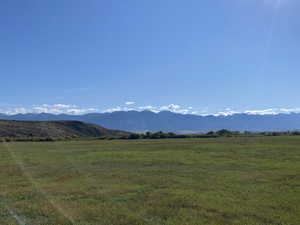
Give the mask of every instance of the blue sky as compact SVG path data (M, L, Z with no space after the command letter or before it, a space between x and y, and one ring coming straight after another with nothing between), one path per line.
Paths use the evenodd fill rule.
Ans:
M109 109L141 109L148 106L158 110L172 108L195 112L210 113L222 111L266 110L275 109L290 109L299 107L300 60L300 2L296 0L196 0L123 0L51 0L46 1L34 0L2 0L0 4L0 51L1 67L0 111L11 110L23 108L24 112L34 108L46 109L59 108L77 109L81 112L102 111ZM124 104L127 102L135 102L135 104Z

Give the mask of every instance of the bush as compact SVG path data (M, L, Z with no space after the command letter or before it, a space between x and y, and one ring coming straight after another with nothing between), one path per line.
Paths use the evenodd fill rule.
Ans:
M231 136L233 133L231 131L224 129L220 130L215 133L220 136Z
M132 133L134 134L130 134L128 137L128 139L139 139L141 136L138 134Z
M295 136L299 136L300 135L300 131L293 131L291 134Z
M206 135L213 136L211 135L215 135L215 132L213 131L209 131Z

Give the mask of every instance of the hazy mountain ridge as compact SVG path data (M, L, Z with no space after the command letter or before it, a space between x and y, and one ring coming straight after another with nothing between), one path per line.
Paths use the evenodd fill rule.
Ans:
M300 113L269 115L259 115L237 114L226 116L203 116L178 114L167 111L156 113L149 111L144 111L140 112L136 111L118 111L120 112L104 113L96 113L81 115L69 115L63 114L57 115L44 113L38 114L26 114L8 115L0 114L0 119L19 120L49 121L52 120L76 120L84 122L92 123L103 126L110 129L133 131L166 131L179 131L186 130L207 132L205 131L225 129L241 131L275 131L296 130L300 129Z

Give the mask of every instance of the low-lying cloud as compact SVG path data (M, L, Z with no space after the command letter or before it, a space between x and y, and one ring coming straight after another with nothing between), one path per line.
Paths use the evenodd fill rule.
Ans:
M43 104L41 105L37 105L30 107L18 107L12 108L0 109L0 113L2 113L10 115L18 114L37 113L41 113L60 114L66 114L77 115L95 112L99 111L98 110L94 108L82 108L78 106L74 105L64 104Z
M109 113L117 111L134 111L132 110L139 111L146 111L144 110L151 111L157 113L163 111L168 111L181 114L196 114L196 112L191 109L193 109L192 107L188 107L186 108L176 104L169 104L171 105L159 106L160 107L148 105L146 106L140 106L132 107L134 106L129 107L127 106L123 107L121 106L110 108L103 111L105 112L109 112Z
M227 116L244 113L250 115L272 115L283 114L300 113L300 108L275 108L251 110L245 110L241 111L237 110L234 110L230 108L226 108L217 112L210 112L206 109L199 110L195 110L193 106L186 107L176 104L172 104L160 106L155 106L149 105L143 106L139 106L134 102L126 102L124 106L118 106L106 109L107 110L101 110L98 108L89 108L81 107L76 105L64 104L49 104L35 105L31 107L20 107L0 108L0 113L11 115L17 114L38 113L63 114L78 115L101 112L106 113L110 113L120 111L150 111L156 113L167 111L180 114L187 114L207 116L209 115L220 116Z
M133 101L129 101L124 104L126 105L134 105L136 103Z

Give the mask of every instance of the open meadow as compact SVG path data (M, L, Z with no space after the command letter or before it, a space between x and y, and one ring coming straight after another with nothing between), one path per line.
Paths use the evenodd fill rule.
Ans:
M127 225L300 225L300 137L239 137L237 138L188 139L141 140L108 140L31 143L0 143L0 224L9 225Z

